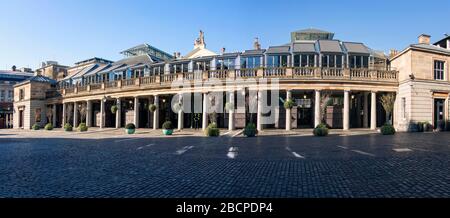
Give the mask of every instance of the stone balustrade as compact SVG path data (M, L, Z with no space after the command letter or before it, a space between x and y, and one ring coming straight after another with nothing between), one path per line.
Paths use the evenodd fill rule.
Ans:
M60 92L65 95L74 95L98 90L128 88L147 86L160 86L169 87L172 82L176 80L182 80L191 81L215 79L224 80L230 80L252 78L279 78L281 82L284 80L299 80L299 82L303 80L314 81L320 82L322 80L326 81L333 80L337 80L341 82L364 81L370 82L377 81L379 82L398 83L398 71L378 70L363 68L359 69L337 68L300 67L289 67L275 68L271 68L240 69L224 70L215 70L188 72L173 74L166 74L155 76L151 76L98 83L80 86L75 86L61 87Z

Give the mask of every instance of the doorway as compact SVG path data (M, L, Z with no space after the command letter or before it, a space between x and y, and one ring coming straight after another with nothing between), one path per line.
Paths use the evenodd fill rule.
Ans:
M445 100L443 99L434 99L434 126L435 130L437 128L444 129L445 127L445 117L444 106Z
M23 128L24 115L23 111L25 110L19 110L19 128Z

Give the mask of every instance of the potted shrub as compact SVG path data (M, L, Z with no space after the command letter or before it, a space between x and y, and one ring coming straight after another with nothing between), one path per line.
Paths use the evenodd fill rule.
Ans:
M380 130L382 135L391 135L395 134L396 130L395 129L392 125L388 124L384 124L381 128Z
M317 125L315 129L314 127L313 134L316 136L322 137L323 136L327 136L329 132L329 130L327 126L327 125L322 123L322 124Z
M150 104L148 107L149 111L151 112L155 112L157 108L155 104Z
M168 121L164 122L162 126L163 130L163 134L166 135L172 135L173 133L173 126L171 121Z
M291 99L289 99L285 101L284 104L284 108L287 109L291 109L295 106L295 102Z
M117 105L113 105L112 107L111 105L111 111L114 115L118 110L118 106Z
M84 132L88 130L88 128L86 124L87 123L80 123L78 127L78 128L80 132Z
M135 128L136 128L134 124L132 123L128 123L125 127L125 132L128 134L134 134L135 132Z
M427 120L426 122L422 122L424 132L426 132L431 131L432 127L431 129L431 125Z
M205 131L205 135L211 137L218 137L220 135L220 131L219 128L218 128L216 123L212 123L210 124L209 124Z
M69 132L73 130L73 128L71 124L67 123L64 125L64 130Z
M33 130L39 130L40 128L41 127L37 124L34 124L32 127Z
M53 125L51 123L47 123L49 124L46 124L44 128L46 130L50 130L48 131L53 130Z
M417 132L424 132L424 128L425 128L424 122L418 122L416 126L417 126Z
M257 133L256 125L254 123L250 123L245 126L247 127L245 127L243 132L244 136L249 137L255 137Z

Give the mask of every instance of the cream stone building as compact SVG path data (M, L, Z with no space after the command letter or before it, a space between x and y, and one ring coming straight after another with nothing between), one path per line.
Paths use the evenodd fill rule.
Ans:
M405 51L392 59L401 72L392 69L388 58L384 53L372 49L360 42L351 42L334 39L334 33L313 29L291 32L291 41L282 45L272 46L264 50L256 38L252 49L240 52L226 52L224 48L218 54L206 48L205 36L202 31L195 41L193 50L183 56L177 52L171 55L148 44L143 44L123 51L124 59L114 62L96 58L82 61L67 69L67 74L62 78L57 78L51 74L49 78L40 76L15 86L15 105L17 120L16 128L29 128L35 123L42 125L50 121L59 128L65 123L70 123L76 127L81 122L102 128L120 128L131 122L139 128L149 128L158 129L166 121L171 120L178 129L199 127L204 129L209 123L214 122L221 128L233 129L242 128L249 123L255 123L259 130L274 128L290 130L296 128L312 128L321 123L326 123L332 128L348 130L355 128L365 128L374 130L389 120L380 101L381 96L391 93L397 93L402 96L406 94L402 91L408 66ZM293 100L297 105L292 108L283 108L285 100ZM398 105L392 121L398 126L405 122L397 119ZM156 111L149 111L149 105L156 105ZM179 105L183 110L176 109L173 105ZM42 115L52 115L42 120ZM111 110L113 106L117 107L117 111ZM41 119L35 119L40 112ZM214 108L213 112L208 108Z
M449 104L450 82L449 73L450 51L450 39L449 35L435 43L431 44L429 35L424 34L419 37L418 44L413 44L409 46L401 52L394 52L390 60L391 67L399 72L399 80L398 93L396 101L394 125L399 131L416 131L418 122L428 122L435 128L443 129L450 127L447 123L449 119Z

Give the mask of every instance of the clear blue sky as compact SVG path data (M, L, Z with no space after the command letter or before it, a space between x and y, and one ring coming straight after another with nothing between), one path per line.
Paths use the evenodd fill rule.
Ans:
M335 38L348 41L360 41L372 48L387 51L391 48L402 49L412 43L416 43L418 34L427 33L433 36L432 42L442 37L445 32L450 33L450 0L406 1L380 0L372 1L350 0L329 1L311 0L304 1L296 0L263 1L259 0L167 0L75 0L0 0L0 69L8 69L13 65L20 67L26 66L36 68L42 60L55 60L67 65L95 56L115 61L121 58L120 51L141 43L148 43L171 54L175 51L185 54L192 49L194 40L198 35L199 29L203 29L208 49L218 52L223 46L229 51L240 51L251 48L254 37L260 37L262 46L277 45L289 42L290 32L295 30L312 27L336 32Z

